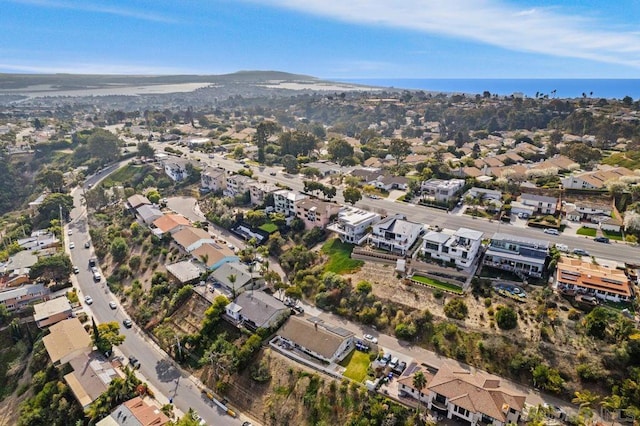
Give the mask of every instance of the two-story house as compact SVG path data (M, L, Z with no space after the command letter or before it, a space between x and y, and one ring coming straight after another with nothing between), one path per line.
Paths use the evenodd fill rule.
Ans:
M509 424L518 424L526 401L526 396L503 384L501 378L477 370L473 372L445 362L433 375L426 373L427 382L425 388L421 393L421 397L416 398L417 392L410 380L399 380L399 394L410 396L425 402L430 410L434 410L446 414L447 418L466 422L472 426L481 425L490 425L503 426Z
M185 179L189 176L186 166L188 161L176 159L164 161L164 169L166 174L174 181L181 181Z
M570 291L579 292L605 300L616 302L627 302L632 300L635 295L631 284L624 271L596 264L592 262L563 256L559 259L557 264L556 283L557 288L563 291Z
M372 244L378 248L402 255L405 255L417 240L423 230L423 225L418 223L407 221L405 215L395 215L384 218L377 223L373 224L371 233L367 237L368 243Z
M557 208L558 200L556 197L543 196L534 194L524 193L520 195L520 202L525 205L533 207L537 213L546 215L551 213L551 215L555 214Z
M320 200L315 198L305 198L294 203L295 216L303 221L305 225L305 229L308 230L318 227L323 229L330 223L331 217L337 215L342 208L342 206L338 204Z
M485 254L483 264L494 268L513 272L519 275L525 275L538 278L542 277L544 273L547 259L549 255L549 241L542 240L499 233L495 233Z
M223 196L233 197L241 195L249 191L250 184L257 183L257 181L245 175L236 174L234 175L230 175L226 177L226 186L223 192Z
M34 284L32 285L25 285L0 292L0 304L4 305L9 312L20 311L24 308L34 303L49 300L50 292L48 288L41 284Z
M309 197L296 191L280 190L273 193L274 201L274 212L283 214L287 218L292 218L296 216L295 204L300 201Z
M208 191L215 192L224 191L226 187L227 177L226 170L222 168L218 167L206 167L201 173L201 187L204 191Z
M464 179L452 179L448 180L436 179L431 179L421 183L421 191L423 198L435 200L437 202L448 202L456 197L460 190L464 187L465 183Z
M249 184L249 187L251 203L254 206L260 206L264 204L268 195L274 193L281 189L274 184L270 183L265 183L255 182Z
M380 215L376 213L370 212L353 207L344 207L339 213L336 221L327 227L327 229L337 233L342 242L356 244L360 244L366 240L369 228L382 219Z
M456 266L467 268L473 265L480 251L483 233L479 231L473 230L466 228L459 228L455 233L451 234L444 232L438 232L432 231L427 233L423 238L423 244L420 250L424 255L447 262L454 262Z
M634 172L624 167L600 166L599 170L574 174L560 180L564 188L569 189L606 189L606 182L619 179L624 176L632 176Z

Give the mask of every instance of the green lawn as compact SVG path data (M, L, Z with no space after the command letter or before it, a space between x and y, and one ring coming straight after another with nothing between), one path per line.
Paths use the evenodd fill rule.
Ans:
M269 222L260 226L259 229L271 234L277 231L278 229L278 227L274 224L270 222Z
M582 227L576 231L577 236L578 235L582 235L591 237L595 237L597 233L597 230L592 228L584 227Z
M367 375L367 373L370 363L369 354L354 349L351 354L346 357L341 363L346 369L343 375L357 382L363 382Z
M365 263L361 260L351 259L350 255L353 249L354 245L346 243L342 243L339 239L335 238L326 242L323 246L321 252L329 256L329 259L325 266L325 271L340 274L353 272L360 268Z
M611 231L602 230L603 235L608 238L612 240L622 241L623 239L622 233L615 232Z
M130 181L140 172L146 168L145 166L140 166L129 164L123 167L122 167L104 179L103 184L105 187L109 188L114 186L125 182Z
M453 292L459 294L463 294L462 288L456 285L440 281L427 277L419 275L413 275L411 279L416 282L423 284L446 291Z

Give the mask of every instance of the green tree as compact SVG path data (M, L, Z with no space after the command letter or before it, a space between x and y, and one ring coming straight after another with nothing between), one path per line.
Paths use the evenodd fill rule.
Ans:
M120 324L116 321L111 321L113 322L102 323L95 327L95 322L92 334L93 344L96 346L99 352L104 353L111 351L113 346L117 346L124 342L125 336L120 334Z
M623 403L622 398L618 395L611 395L601 399L600 406L605 410L609 412L612 421L611 425L613 426Z
M236 292L236 287L235 285L237 280L237 276L234 274L230 274L227 278L232 288L232 299L235 300L237 295Z
M161 197L160 193L156 190L151 190L146 193L147 200L148 199L151 203L156 204L158 204L160 201Z
M113 257L114 261L119 263L125 260L129 252L129 248L125 239L121 237L117 237L113 239L110 245L110 252Z
M267 222L267 216L264 210L249 210L245 215L245 219L249 225L253 228L257 228Z
M495 317L498 327L504 330L509 330L517 327L517 323L518 319L517 314L511 307L507 306L500 306L497 310Z
M5 304L0 304L0 325L2 325L6 324L11 317L11 313L8 310Z
M45 168L39 172L36 176L35 180L37 184L47 188L53 193L58 192L62 192L64 184L64 176L61 170L50 168Z
M362 195L359 189L358 189L354 187L349 187L345 189L344 188L343 195L345 202L355 205L356 203L362 199Z
M299 286L295 285L291 286L290 286L285 289L285 297L286 297L295 301L294 303L297 304L298 301L302 299L302 291Z
M576 396L572 399L572 403L579 405L579 415L590 420L593 416L593 405L599 400L599 396L591 391L587 389L581 391L577 391L573 394Z
M98 185L93 188L89 190L84 191L84 200L87 207L88 208L98 211L108 205L110 201L110 199L105 189L102 185Z
M341 138L332 138L328 144L327 150L330 158L337 163L342 165L349 160L351 160L354 154L354 150L352 146L345 140Z
M59 219L61 213L64 220L69 220L70 211L73 209L73 197L70 195L58 193L53 193L46 196L42 203L38 208L38 211L44 219L50 221L54 219Z
M60 254L48 257L40 257L36 263L30 268L29 275L30 279L35 280L53 281L58 282L69 278L72 272L72 264L70 258L65 254Z
M94 130L87 140L87 146L91 156L98 159L102 164L114 161L119 157L119 147L120 141L114 134L104 129L99 128Z
M154 158L155 156L155 149L147 142L141 142L137 144L137 157Z
M550 367L544 364L539 364L534 368L532 373L533 377L534 386L538 387L545 390L556 393L560 393L564 386L564 381L557 370Z
M291 173L292 174L297 173L298 169L298 161L293 155L287 154L282 159L282 163L284 168L287 173Z
M588 335L590 335L599 339L605 339L610 322L616 314L603 307L597 307L585 316L584 323L585 329Z
M397 166L411 153L411 146L408 141L401 139L395 138L390 141L388 152L395 158Z
M462 320L466 318L468 314L468 308L466 304L463 299L459 298L455 298L448 301L444 307L444 312L447 317L455 319Z
M425 387L427 383L426 377L422 371L417 371L414 375L412 380L412 384L414 388L418 391L419 398L418 399L419 401L417 405L417 409L418 413L420 412L421 402L420 398L422 394L422 391Z

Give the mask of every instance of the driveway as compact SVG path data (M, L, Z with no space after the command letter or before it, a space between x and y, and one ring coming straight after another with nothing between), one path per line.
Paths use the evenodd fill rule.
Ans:
M168 198L167 203L167 207L177 213L182 215L187 218L193 222L198 222L205 221L206 219L200 210L197 204L197 200L192 197L186 197L182 196L180 197L174 197Z

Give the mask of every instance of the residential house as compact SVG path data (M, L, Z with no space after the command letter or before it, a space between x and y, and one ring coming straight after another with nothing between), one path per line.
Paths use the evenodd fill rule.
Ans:
M277 333L280 339L298 350L317 359L330 363L339 362L347 356L354 347L354 333L340 327L333 326L324 322L315 322L294 316L291 316L283 326L279 329Z
M423 225L418 223L407 221L404 215L389 216L374 224L370 233L367 238L368 243L372 244L378 248L402 255L406 255L423 231Z
M93 343L91 337L78 318L73 318L61 321L49 327L49 334L43 337L43 342L51 360L54 365L61 365L82 354L86 354L91 352Z
M36 213L41 205L42 205L44 201L49 194L47 191L36 198L35 200L28 203L29 209L32 215Z
M501 191L477 187L471 187L463 196L463 198L470 198L479 200L484 201L501 201L502 197Z
M208 232L201 228L190 227L186 227L179 231L174 233L173 234L173 240L187 252L191 252L206 243L211 244L215 243L215 240Z
M229 291L236 296L247 289L253 289L257 288L265 282L262 275L246 264L237 262L233 262L231 263L225 263L219 267L210 275L210 279L223 286Z
M170 419L156 406L147 404L141 397L136 397L120 405L107 417L96 423L96 426L162 426L170 423Z
M255 182L249 184L249 188L250 194L251 204L255 206L260 206L264 204L268 195L274 193L281 189L274 184L270 183L265 183Z
M190 162L186 160L174 159L164 161L164 168L165 172L172 180L177 182L181 181L185 179L189 176L186 165Z
M610 217L613 210L611 202L596 203L587 201L577 201L574 203L566 203L567 211L567 218L575 221L588 220L597 223L602 216Z
M201 188L206 191L217 192L226 190L227 175L226 170L220 167L215 167L215 168L207 166L201 173Z
M150 205L152 204L148 199L146 196L139 194L135 194L127 198L127 204L130 209L137 209L142 206L145 205Z
M34 319L38 327L41 328L49 326L72 317L72 308L68 298L63 296L47 301L33 305L34 311Z
M209 270L215 270L225 263L236 262L240 260L231 249L224 245L215 242L213 243L206 243L195 249L191 253L192 256L204 263Z
M74 395L76 399L85 410L100 396L106 392L112 380L118 375L114 367L100 354L94 352L89 354L82 353L69 360L69 364L73 371L65 375L64 379Z
M350 172L351 176L358 178L364 182L368 182L376 180L378 177L383 175L384 173L381 168L377 167L363 167L354 169Z
M52 233L47 230L38 230L32 232L30 236L25 238L19 239L17 241L21 248L25 250L30 250L32 251L58 247L60 244L60 240Z
M28 284L30 285L25 285L0 292L0 304L4 305L9 312L19 312L24 308L35 303L49 300L50 291L47 287L41 284Z
M624 226L623 222L614 217L606 216L602 216L599 222L599 226L601 230L611 232L620 233Z
M241 324L254 331L260 328L268 329L274 327L290 314L290 309L279 300L270 295L260 291L248 291L242 293L236 298L235 302L231 302L227 307L226 314L237 323Z
M500 378L477 370L473 372L449 363L445 363L433 374L429 371L425 376L427 380L426 386L419 399L425 401L429 409L446 414L447 418L468 422L471 426L482 425L492 425L501 426L518 423L525 405L526 396L503 384ZM404 380L399 386L399 390L402 394L415 397L418 391L413 387L412 381Z
M540 214L547 215L551 215L555 214L559 198L526 193L523 193L519 198L521 203L528 206L534 207L535 211Z
M344 207L338 214L337 221L328 226L327 229L337 233L342 242L356 244L360 244L366 240L369 228L382 219L379 214L363 210L353 207Z
M5 287L14 287L31 282L29 276L30 268L38 261L38 257L31 251L23 250L11 255L6 263L0 263L0 283Z
M332 175L336 175L344 172L344 169L339 165L335 163L328 161L315 161L317 162L312 162L304 164L304 167L308 167L318 169L322 177L326 177Z
M296 216L295 204L300 201L309 197L296 191L280 190L273 193L274 199L274 209L276 213L280 213L284 214L286 218L292 218Z
M163 216L163 212L155 206L151 205L142 205L136 209L136 213L145 224L150 225L156 220Z
M483 264L491 267L516 273L518 275L525 275L538 278L542 277L544 273L550 245L549 241L535 239L517 236L501 233L495 233L485 254Z
M407 190L409 181L410 180L403 176L393 176L389 174L385 174L378 176L374 179L367 182L367 184L375 186L378 189L389 191L396 189L399 190Z
M422 182L421 186L421 190L423 198L428 198L440 203L447 203L456 197L460 190L464 187L465 183L464 179L452 179L448 180L434 179L430 179L430 180Z
M247 176L239 174L234 174L226 177L226 186L223 190L223 195L229 197L234 197L242 195L249 191L250 184L257 183L257 181Z
M468 268L472 266L480 252L483 233L479 231L473 230L466 228L459 228L455 233L451 234L444 232L438 232L432 231L427 233L423 238L423 244L420 250L424 255L447 262L454 262L457 267Z
M324 229L329 224L332 217L338 214L342 207L342 206L338 204L320 200L315 198L304 198L294 203L295 216L303 221L305 225L305 229L308 230L318 227Z
M186 260L164 266L168 273L176 280L180 283L183 284L199 281L206 271L204 267L199 262L195 262L191 260Z
M428 384L432 379L436 372L437 374L437 369L427 367L426 364L411 364L402 376L397 380L399 397L410 397L425 404L428 404L430 396L426 388L426 387L420 390L415 388L413 384L413 380L416 373L421 372L425 378L425 382Z
M191 223L188 219L181 215L175 214L165 214L160 218L156 219L153 223L154 229L153 228L154 233L159 234L163 234L168 233L173 234L191 225Z
M561 179L561 183L565 189L606 189L606 184L608 181L617 180L625 176L630 176L634 175L634 172L624 167L619 167L601 166L599 170L588 172L584 172L572 175Z
M524 203L519 201L511 201L511 214L516 215L524 215L527 217L533 216L536 211L536 207Z
M600 299L615 302L626 302L631 301L634 297L634 291L629 279L623 270L612 268L594 263L590 261L562 256L558 261L556 268L556 285L559 290L566 291L572 291L596 297Z

